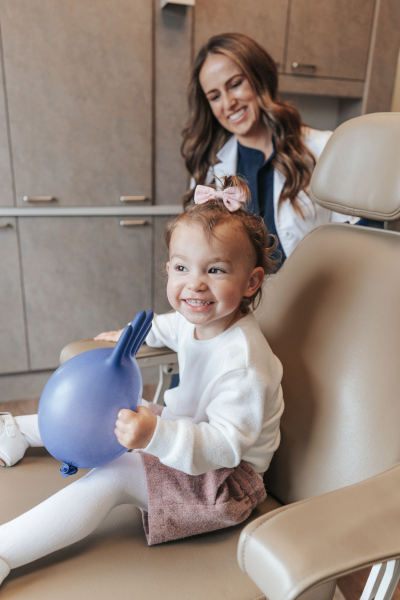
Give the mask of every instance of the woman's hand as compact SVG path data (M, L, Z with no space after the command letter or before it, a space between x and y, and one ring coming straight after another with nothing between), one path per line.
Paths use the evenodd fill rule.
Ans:
M115 331L103 332L99 334L95 337L94 338L95 341L104 341L117 342L119 339L123 331L123 329L122 329Z
M152 438L157 424L157 418L147 407L139 406L137 412L127 409L120 410L114 432L120 444L129 449L139 449L144 448L148 445Z

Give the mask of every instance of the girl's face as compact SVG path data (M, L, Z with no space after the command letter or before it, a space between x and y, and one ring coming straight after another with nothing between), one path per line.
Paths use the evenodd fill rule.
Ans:
M262 135L266 127L261 117L261 112L253 89L240 67L230 58L222 54L209 54L204 63L199 74L199 81L215 117L224 128L236 136L239 141L245 143L247 139Z
M195 337L200 340L211 339L224 331L242 316L239 307L242 298L252 296L260 286L264 277L264 270L260 267L254 268L250 244L244 234L226 224L221 224L214 229L214 235L207 240L200 225L178 224L171 237L169 253L170 257L167 267L168 274L167 295L171 306L180 313L191 323L195 325Z

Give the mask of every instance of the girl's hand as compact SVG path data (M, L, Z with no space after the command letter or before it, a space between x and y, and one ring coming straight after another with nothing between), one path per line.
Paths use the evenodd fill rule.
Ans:
M136 412L126 409L120 410L114 432L120 444L129 449L139 449L144 448L148 445L152 438L157 424L157 418L147 407L139 406Z
M117 342L119 339L123 331L123 329L119 329L121 330L105 332L99 334L95 337L94 338L95 341L104 341Z

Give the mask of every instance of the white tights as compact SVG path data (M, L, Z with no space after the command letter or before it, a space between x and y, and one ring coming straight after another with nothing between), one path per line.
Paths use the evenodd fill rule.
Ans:
M38 414L33 414L29 415L18 416L14 417L17 425L22 434L24 435L28 442L31 447L43 447L43 443L39 432L38 421Z
M114 461L104 466L96 468L29 511L0 527L0 584L2 561L12 569L23 565L80 540L96 529L114 507L123 504L132 504L142 509L148 509L146 478L142 458L138 452L126 453ZM39 434L35 432L35 421L30 417L19 417L17 421L18 425L29 440L24 429L24 419L30 418L31 436L35 446L42 445Z

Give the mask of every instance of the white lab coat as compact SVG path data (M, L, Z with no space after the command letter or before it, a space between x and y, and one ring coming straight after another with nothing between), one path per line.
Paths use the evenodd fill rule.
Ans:
M299 241L310 231L320 225L330 222L342 222L349 221L354 224L359 218L333 212L313 203L304 191L300 192L298 197L301 202L304 218L295 211L289 199L283 201L279 204L279 200L285 181L285 176L278 170L274 168L274 215L277 232L285 254L289 256ZM206 183L212 183L215 177L220 178L227 175L236 174L238 159L238 146L236 137L232 136L216 155L220 162L209 168ZM332 132L328 131L320 131L305 127L303 131L303 140L305 144L318 160Z

